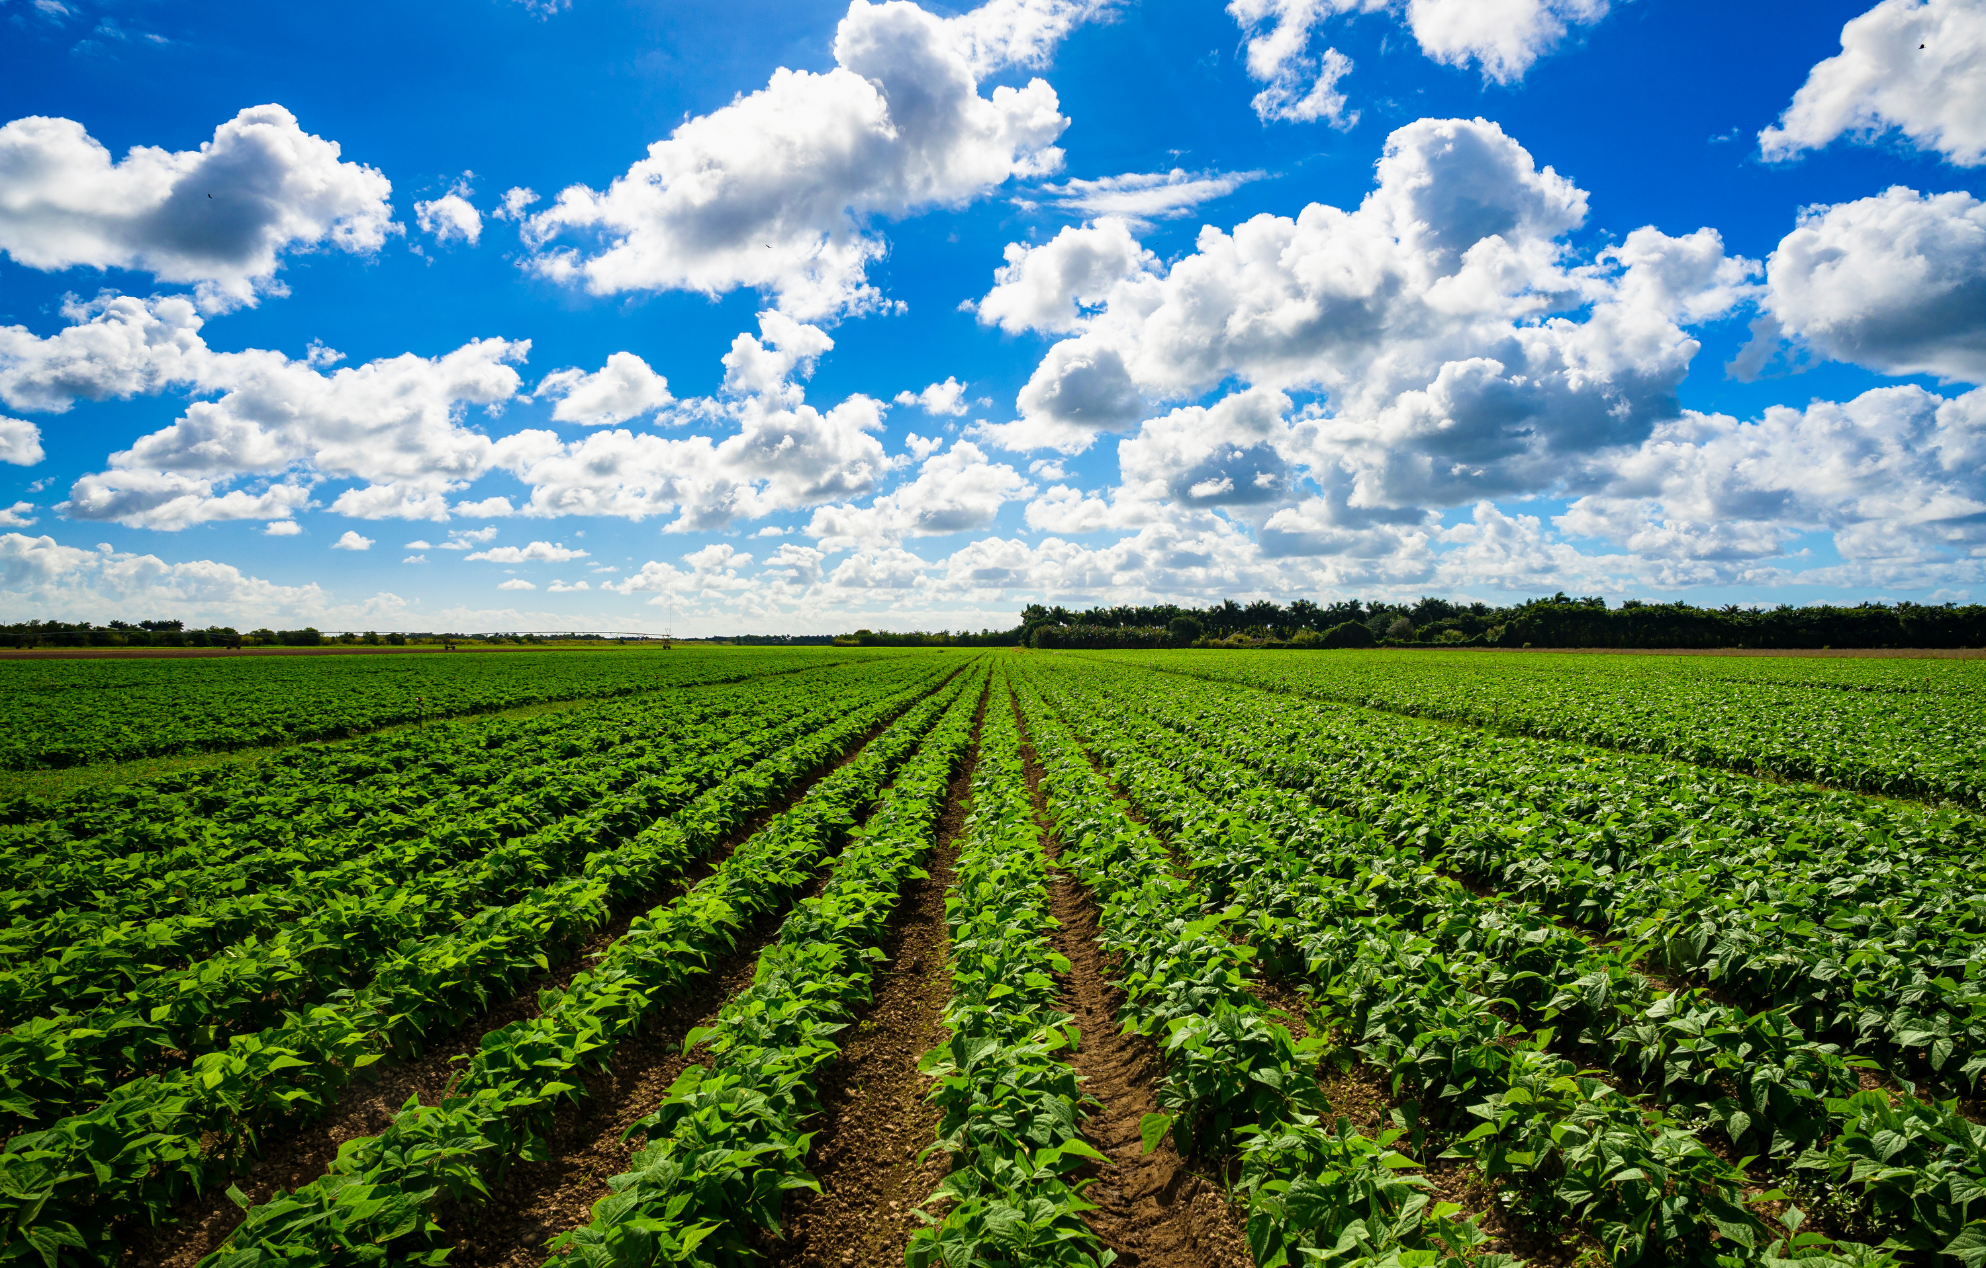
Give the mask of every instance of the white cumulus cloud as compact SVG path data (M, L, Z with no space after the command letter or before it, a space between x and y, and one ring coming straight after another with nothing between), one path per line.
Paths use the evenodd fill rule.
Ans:
M588 373L572 367L552 373L540 382L535 395L555 399L554 420L596 426L622 423L641 415L654 412L674 402L664 377L655 373L641 357L626 351L611 353L600 371Z
M63 511L73 518L102 519L151 528L177 528L214 519L283 518L309 501L311 487L323 478L354 478L367 483L336 498L332 509L360 518L448 518L446 494L482 474L493 462L494 442L462 424L465 405L498 405L517 395L521 380L512 365L528 354L529 341L476 340L440 357L399 356L326 372L327 356L295 360L275 351L214 352L203 340L197 308L183 297L107 297L66 310L73 325L44 339L18 326L0 328L0 399L18 408L61 413L77 399L125 398L179 388L215 398L191 402L180 419L110 456L110 468L79 478ZM263 483L256 490L215 491L240 479Z
M391 231L390 182L375 169L341 160L339 144L305 133L288 109L272 104L244 109L195 152L136 146L120 161L74 120L29 115L0 127L0 248L19 263L36 269L119 268L149 273L161 281L196 285L202 307L216 311L255 302L257 294L281 290L274 277L284 252L323 245L360 254L376 252Z
M351 551L367 551L375 544L373 539L365 537L355 531L348 530L332 545L332 549Z
M137 609L170 612L194 622L257 623L307 619L324 612L330 596L319 586L286 587L244 573L233 565L211 560L168 563L154 555L119 552L106 548L94 551L62 545L50 537L0 532L0 601L10 610L52 611L72 619L106 620Z
M860 545L892 544L908 536L934 536L990 526L1003 503L1031 496L1035 489L1009 465L991 462L975 444L959 441L950 451L924 459L917 479L861 507L845 505L826 506L816 510L805 532L819 540L822 549L831 552Z
M1381 13L1404 20L1424 55L1439 63L1459 67L1478 66L1485 80L1507 84L1521 80L1533 64L1560 43L1571 26L1595 23L1607 15L1610 0L1231 0L1227 8L1246 36L1245 62L1250 76L1265 86L1252 103L1262 121L1325 121L1348 128L1359 118L1336 85L1353 68L1350 59L1333 47L1314 52L1315 34L1336 17Z
M1962 191L1928 196L1896 186L1878 196L1804 211L1797 227L1782 240L1767 263L1767 318L1756 327L1759 337L1738 359L1740 372L1756 368L1783 333L1824 358L1857 363L1890 374L1922 373L1969 383L1986 382L1986 204Z
M472 553L464 557L468 560L512 564L532 562L563 562L588 556L589 552L543 541L534 541L523 547L505 546Z
M37 465L45 457L39 427L32 422L0 416L0 463L23 466Z
M809 321L876 308L884 302L865 274L886 246L868 227L873 219L962 204L1010 179L1051 174L1062 160L1053 143L1066 125L1053 90L1042 79L980 95L975 57L1010 61L1032 47L1088 6L1001 5L1001 13L956 27L902 0L877 5L855 0L835 35L836 68L823 73L778 69L766 87L678 127L603 191L576 184L525 223L528 240L542 248L531 264L539 274L604 296L632 291L689 290L714 295L749 286L776 297L780 310ZM561 235L578 235L584 246L544 249Z
M438 243L464 242L473 247L479 243L482 227L481 213L468 199L469 188L461 184L437 199L415 202L414 209L417 223L422 231L433 236Z
M1586 195L1485 120L1420 120L1388 138L1374 191L1352 212L1314 203L1294 218L1260 215L1228 232L1203 228L1195 251L1165 268L1119 241L1083 279L1089 296L1068 285L1030 285L1037 255L1048 253L1041 277L1060 279L1055 257L1078 230L1012 262L980 308L1009 328L1074 329L1076 335L1052 346L1017 399L1021 421L979 432L1003 446L1082 450L1102 431L1123 430L1151 417L1155 403L1197 397L1227 381L1321 398L1279 432L1241 446L1242 458L1166 445L1175 474L1198 471L1171 495L1202 505L1258 503L1294 462L1366 517L1539 489L1566 477L1571 457L1642 440L1658 420L1676 415L1675 391L1699 346L1682 325L1715 317L1748 297L1752 263L1727 257L1713 230L1675 237L1644 227L1588 265L1571 264L1563 238L1586 219Z
M1783 161L1825 146L1843 135L1868 143L1894 131L1914 145L1964 167L1986 163L1986 7L1977 0L1883 0L1842 28L1840 53L1815 65L1777 124L1759 132L1760 153L1768 161Z
M943 383L931 383L920 392L902 391L893 399L897 405L920 407L927 415L957 417L967 413L967 406L963 396L965 385L960 383L951 375Z

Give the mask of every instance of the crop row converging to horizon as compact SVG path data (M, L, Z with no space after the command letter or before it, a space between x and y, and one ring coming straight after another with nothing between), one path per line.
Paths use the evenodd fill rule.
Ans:
M822 647L365 660L98 662L71 676L26 663L0 748L14 770L287 742L194 769L1 802L0 1262L61 1268L175 1262L230 1268L295 1265L905 1263L920 1268L1037 1264L1705 1265L1986 1263L1986 1128L1977 1121L1985 1051L1986 694L1972 662L1690 659Z

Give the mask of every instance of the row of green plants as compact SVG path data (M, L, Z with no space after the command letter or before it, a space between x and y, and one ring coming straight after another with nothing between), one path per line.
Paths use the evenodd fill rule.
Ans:
M424 931L464 905L497 900L492 886L540 866L501 858L506 847L521 845L552 861L645 824L720 779L738 763L756 760L812 727L823 711L855 696L848 683L839 690L801 690L687 703L653 719L650 735L584 758L564 758L515 772L474 809L453 795L422 809L429 831L410 836L336 833L296 848L242 855L169 873L98 908L68 908L51 918L23 921L6 932L23 954L0 972L0 1022L11 1024L53 1008L78 1014L109 1004L149 1011L186 993L211 994L225 977L242 977L249 960L266 963L244 999L266 999L274 989L290 1004L309 963L341 975L362 967L372 948ZM197 962L218 952L230 957L218 979Z
M1969 1088L1986 1068L1986 902L1972 856L1930 836L1851 831L1857 823L1910 827L1908 814L1890 806L1805 825L1759 815L1777 791L1755 789L1752 800L1695 794L1702 777L1686 766L1634 780L1653 763L1533 740L1483 737L1418 723L1418 735L1371 723L1374 716L1245 690L1198 698L1174 676L1146 676L1155 692L1171 691L1190 703L1178 725L1195 739L1256 766L1349 816L1414 840L1432 860L1536 902L1552 914L1646 945L1665 967L1708 983L1753 1007L1784 1007L1800 1028L1881 1060L1895 1075Z
M1522 1214L1550 1228L1583 1217L1622 1261L1675 1259L1694 1240L1698 1262L1754 1262L1714 1243L1760 1231L1740 1208L1745 1183L1694 1136L1722 1137L1731 1157L1763 1154L1777 1179L1809 1189L1840 1185L1865 1204L1861 1219L1897 1251L1944 1251L1972 1263L1986 1254L1972 1206L1986 1130L1964 1121L1952 1106L1859 1091L1858 1063L1804 1037L1778 1012L1749 1015L1693 990L1663 991L1634 969L1631 950L1590 944L1522 904L1478 896L1429 867L1413 848L1322 809L1213 754L1181 746L1178 734L1135 712L1136 701L1085 692L1069 713L1134 804L1190 856L1211 897L1247 915L1251 938L1280 969L1310 979L1323 1017L1344 1029L1361 1056L1413 1096L1402 1121L1445 1141L1495 1182L1517 1154L1597 1144L1556 1160L1573 1186L1526 1194ZM1678 1224L1660 1187L1609 1186L1592 1166L1602 1160L1619 1172L1630 1164L1699 1197L1697 1237ZM1645 1142L1654 1158L1633 1153L1618 1127L1637 1115L1659 1131ZM1541 1111L1555 1103L1561 1118L1589 1120L1581 1133L1559 1133ZM1842 1245L1835 1253L1873 1264L1886 1256L1866 1246ZM1487 1089L1499 1079L1525 1090L1519 1103ZM1632 1105L1620 1089L1643 1094L1660 1116Z
M679 648L600 655L554 651L465 656L418 655L22 661L8 665L9 707L0 724L0 770L46 769L351 736L388 726L550 702L640 694L660 688L749 676L890 653L840 648L766 648L740 654L723 649Z
M706 1268L754 1262L754 1239L782 1227L785 1194L820 1188L806 1167L812 1135L805 1124L819 1113L818 1075L841 1051L834 1039L871 999L874 975L885 957L881 945L906 883L933 848L952 780L966 752L985 685L984 670L974 670L969 684L837 858L820 894L800 902L759 955L752 982L722 1006L712 1025L693 1031L686 1042L706 1058L682 1071L656 1109L629 1129L645 1139L628 1172L609 1179L610 1194L594 1205L589 1222L555 1239L551 1264L588 1268L641 1268L664 1263Z
M7 928L6 942L21 958L0 975L0 1020L11 1023L57 1004L75 1013L140 987L153 997L166 993L158 971L281 927L284 941L325 943L311 930L341 926L338 908L354 904L401 925L424 909L444 916L474 896L448 889L478 880L464 872L519 838L571 852L590 838L654 818L651 808L674 795L656 779L678 782L691 796L728 772L727 761L754 761L813 724L808 714L828 712L917 675L859 670L787 682L726 688L626 715L601 728L617 742L583 755L558 754L497 781L486 798L458 788L408 813L267 851L215 851L219 858L152 874L97 901ZM345 793L320 786L295 797L301 808Z
M1072 967L1053 947L1046 861L1037 829L1007 675L998 674L981 727L970 802L945 908L952 962L951 993L942 1015L949 1039L920 1058L919 1070L935 1081L930 1097L941 1113L933 1149L946 1154L950 1172L923 1206L939 1211L910 1238L908 1268L949 1268L953 1265L1056 1265L1065 1268L1102 1268L1113 1257L1083 1220L1085 1181L1074 1173L1101 1155L1081 1137L1079 1117L1090 1104L1066 1055L1080 1045L1081 1033L1069 1014L1056 1007L1059 991L1053 976Z
M1986 698L1978 689L1986 675L1975 661L1850 659L1840 660L1590 656L1480 656L1411 660L1380 654L1315 659L1198 658L1188 672L1412 715L1484 726L1494 730L1648 753L1770 777L1804 780L1896 796L1930 798L1986 808Z
M1168 1115L1146 1125L1146 1141L1153 1145L1168 1132L1184 1154L1224 1165L1238 1149L1239 1177L1232 1194L1245 1209L1250 1250L1260 1268L1323 1262L1392 1262L1458 1268L1469 1261L1490 1268L1510 1261L1480 1250L1487 1237L1454 1203L1434 1201L1418 1162L1396 1148L1397 1134L1368 1140L1333 1120L1315 1074L1324 1039L1313 1035L1300 1041L1260 1003L1247 981L1255 958L1229 911L1211 910L1194 881L1179 876L1167 847L1134 818L1095 769L1067 725L1023 677L1020 698L1065 865L1096 899L1100 910L1099 945L1117 958L1124 1027L1152 1037L1166 1068L1160 1103Z
M939 733L962 750L978 676L965 674L940 696L915 709L737 848L693 890L647 914L562 992L546 992L539 1015L490 1032L441 1105L410 1102L382 1135L346 1142L326 1176L255 1206L223 1246L202 1263L209 1268L252 1268L276 1262L335 1266L398 1262L439 1265L452 1239L434 1215L443 1199L472 1206L487 1197L489 1182L517 1160L548 1158L546 1142L559 1107L583 1095L582 1072L600 1068L657 1007L734 946L756 918L781 908L834 854L943 715L953 722ZM664 1103L695 1123L739 1106L749 1122L740 1136L692 1157L698 1173L658 1210L603 1223L627 1226L632 1254L603 1249L604 1262L690 1262L712 1233L743 1231L690 1211L685 1202L731 1199L744 1214L777 1210L777 1195L793 1185L759 1180L772 1156L804 1160L806 1139L750 1115L754 1091L717 1075L706 1096L695 1095L709 1071L688 1070ZM796 989L761 996L734 1021L734 1045L753 1034L777 1037L788 1022L801 1042L840 1020L804 1016L806 972L826 973L845 961L868 961L860 950L810 936L797 939L799 982L775 968L765 974ZM855 912L805 905L790 923L823 935L860 919ZM772 1076L794 1088L819 1064L801 1057ZM623 1178L617 1197L641 1201L635 1183ZM761 965L778 965L782 957L768 946ZM830 881L857 875L844 867ZM611 1244L612 1228L594 1230Z
M712 725L695 745L679 751L684 762L664 775L642 777L640 764L622 768L633 786L575 815L511 840L481 842L485 849L452 866L435 866L409 876L360 870L324 903L265 938L252 936L176 970L141 973L134 987L85 1001L81 1008L32 1017L0 1035L0 1128L25 1130L87 1107L126 1079L182 1066L192 1057L224 1047L233 1035L262 1029L288 1010L304 1008L368 982L373 967L409 941L450 930L463 912L514 901L526 892L571 873L589 853L622 842L810 727L798 725L743 732ZM822 701L824 717L850 703L830 697ZM921 695L935 676L906 689Z
M327 1113L349 1081L380 1060L417 1056L429 1038L474 1019L605 926L612 914L682 877L684 870L805 778L843 756L881 723L899 720L863 753L871 765L928 726L961 687L955 678L948 690L920 699L914 689L855 709L780 755L747 769L620 847L590 855L579 874L537 889L511 905L468 915L458 930L419 942L380 966L368 986L349 1000L323 1004L257 1034L237 1036L222 1050L195 1059L188 1069L123 1083L96 1109L11 1138L0 1153L0 1262L20 1258L103 1265L116 1261L116 1226L125 1221L158 1222L189 1193L220 1182L252 1161L264 1131L283 1120Z

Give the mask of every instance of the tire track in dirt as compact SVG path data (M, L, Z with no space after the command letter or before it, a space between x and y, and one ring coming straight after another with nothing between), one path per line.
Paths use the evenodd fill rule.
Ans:
M950 996L951 970L944 898L953 886L958 837L963 829L987 699L982 696L969 748L951 787L926 878L905 887L890 941L883 946L892 967L878 974L879 990L840 1057L824 1074L818 1093L825 1110L818 1124L811 1169L822 1186L820 1194L798 1192L788 1204L781 1237L760 1240L767 1262L787 1268L892 1267L902 1265L907 1242L920 1223L913 1215L947 1173L944 1155L936 1152L920 1163L919 1155L933 1140L941 1114L925 1099L932 1081L917 1071L918 1058L944 1041L943 1009Z
M273 1125L264 1135L262 1154L233 1183L253 1204L263 1203L279 1192L292 1191L322 1176L346 1141L383 1133L411 1096L427 1107L439 1104L486 1032L539 1015L539 992L548 986L562 990L627 930L634 917L682 894L716 870L734 849L807 794L816 783L857 758L895 719L878 723L842 755L803 778L735 830L704 858L691 862L677 879L620 905L616 917L549 973L538 975L490 1011L434 1038L420 1058L378 1067L377 1077L360 1076L344 1088L330 1113L319 1118ZM228 1197L223 1183L185 1200L158 1225L125 1224L119 1268L191 1268L224 1241L241 1223L243 1211ZM690 995L660 1014L660 1032L673 1025L678 1007L690 1007L732 967L729 956L699 977ZM762 937L756 927L741 942L747 962L744 979L748 983L758 948L783 917L783 911L766 917L772 922ZM625 1042L623 1052L648 1047L641 1035ZM716 1011L713 1003L697 1017ZM535 1268L543 1256L527 1261Z
M1242 1221L1222 1196L1219 1188L1187 1163L1168 1137L1153 1153L1143 1153L1140 1126L1143 1115L1159 1112L1157 1089L1164 1072L1155 1047L1146 1036L1122 1034L1116 1020L1125 998L1110 977L1111 966L1097 941L1099 911L1089 891L1056 864L1061 851L1040 786L1043 773L1016 702L1015 713L1021 724L1025 770L1049 871L1050 910L1058 922L1055 948L1071 962L1071 972L1061 976L1061 1005L1081 1029L1082 1044L1070 1058L1086 1093L1101 1103L1084 1123L1084 1137L1110 1160L1083 1194L1096 1208L1082 1218L1127 1268L1253 1268Z

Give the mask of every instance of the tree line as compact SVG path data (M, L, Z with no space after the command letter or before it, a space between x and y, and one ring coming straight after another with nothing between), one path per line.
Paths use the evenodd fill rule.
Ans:
M1263 599L1243 605L1230 599L1200 609L1173 605L1095 607L1080 611L1031 604L1024 610L1015 641L1033 647L1131 648L1283 643L1306 646L1434 646L1807 649L1911 647L1928 648L1986 647L1986 606L1861 603L1854 606L1700 607L1686 603L1653 604L1631 599L1611 609L1602 597L1570 597L1563 593L1506 607L1425 597L1409 604L1344 600L1321 605L1301 598L1286 605Z

